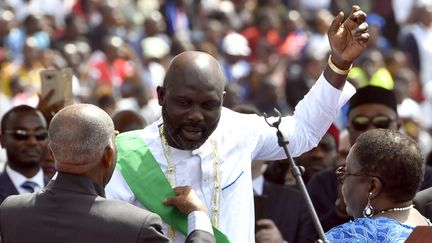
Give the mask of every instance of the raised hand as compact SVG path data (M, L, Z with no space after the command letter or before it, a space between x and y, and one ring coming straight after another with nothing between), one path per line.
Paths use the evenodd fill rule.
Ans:
M177 209L186 215L194 211L200 211L207 212L207 209L190 186L184 186L182 187L178 187L174 188L174 191L176 195L175 197L165 199L164 204L173 206L177 207Z
M59 101L52 103L51 100L53 96L56 91L52 89L43 97L39 94L38 93L39 98L39 102L37 106L37 109L41 111L43 114L48 124L49 124L54 115L64 107L65 103L64 101Z
M352 63L361 53L364 49L369 38L368 27L367 23L365 21L367 15L361 10L359 6L353 5L351 15L344 21L344 13L340 12L333 21L328 31L328 36L331 48L332 61L339 69L348 69Z

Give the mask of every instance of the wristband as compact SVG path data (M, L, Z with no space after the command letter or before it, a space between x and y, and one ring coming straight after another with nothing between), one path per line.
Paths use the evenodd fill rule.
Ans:
M352 63L348 70L343 70L337 67L331 60L331 55L329 55L328 62L328 64L331 70L336 73L340 75L348 75L348 74L352 67Z

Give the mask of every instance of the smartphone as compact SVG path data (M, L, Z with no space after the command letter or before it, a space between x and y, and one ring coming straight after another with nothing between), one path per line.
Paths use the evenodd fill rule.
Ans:
M51 69L43 70L39 72L41 80L41 89L42 97L46 97L46 96L51 90L55 90L48 104L51 105L61 101L63 101L65 106L71 105L73 103L72 84L72 71L69 67L61 70Z

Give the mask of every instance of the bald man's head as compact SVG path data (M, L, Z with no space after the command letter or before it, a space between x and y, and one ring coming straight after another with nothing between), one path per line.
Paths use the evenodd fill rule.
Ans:
M91 169L100 162L102 154L107 146L114 146L113 136L114 132L114 126L110 116L101 109L93 105L87 104L78 104L66 107L56 114L52 120L49 129L49 146L52 152L56 165L56 169L59 171L80 174L84 173Z
M220 118L224 94L224 76L221 68L216 59L210 55L202 52L191 51L179 54L173 60L170 65L165 78L163 87L158 87L157 91L159 104L162 106L162 114L164 125L164 132L169 144L174 147L185 150L192 150L201 146L217 127Z
M165 88L168 88L171 83L178 81L179 77L187 77L196 76L200 82L205 82L210 84L219 89L223 92L225 80L224 79L224 75L221 67L216 59L212 56L204 52L194 51L188 51L180 54L174 57L169 66L163 84Z

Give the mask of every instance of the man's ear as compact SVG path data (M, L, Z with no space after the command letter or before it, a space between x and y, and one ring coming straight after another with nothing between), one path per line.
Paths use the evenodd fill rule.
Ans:
M110 168L114 165L112 165L113 162L114 150L112 146L111 145L107 145L104 150L102 157L102 163L104 167L105 168L109 169Z
M165 96L165 88L161 86L159 86L157 87L158 103L161 107L162 106L164 102Z

